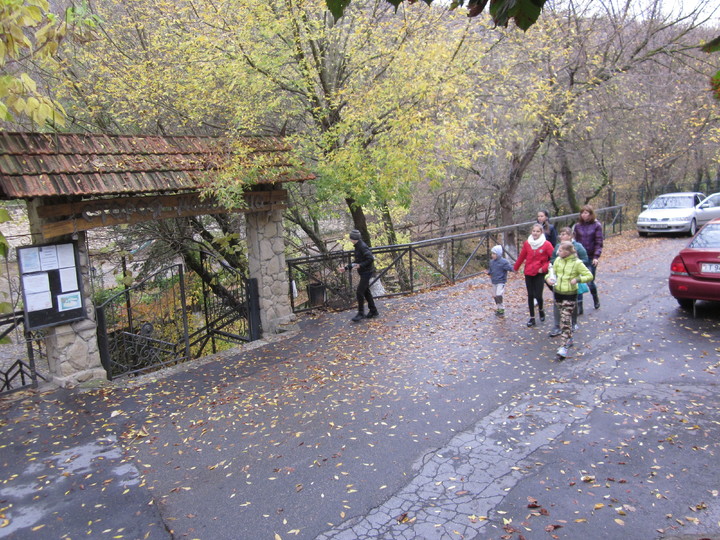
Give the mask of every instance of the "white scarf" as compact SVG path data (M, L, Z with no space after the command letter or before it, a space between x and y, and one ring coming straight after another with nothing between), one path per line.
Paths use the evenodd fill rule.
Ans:
M530 236L529 236L527 241L533 250L536 250L542 246L546 242L546 238L544 234L541 234L536 241L531 234Z

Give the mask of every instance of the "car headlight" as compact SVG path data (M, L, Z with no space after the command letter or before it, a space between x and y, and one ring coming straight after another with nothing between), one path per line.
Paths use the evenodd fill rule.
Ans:
M637 222L638 224L642 223L645 223L649 221L649 219L644 217L639 217L637 218Z

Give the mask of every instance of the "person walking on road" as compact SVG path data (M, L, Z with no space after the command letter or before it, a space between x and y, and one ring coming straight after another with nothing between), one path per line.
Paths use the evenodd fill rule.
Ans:
M569 348L573 346L573 334L572 315L576 305L578 290L578 283L587 283L593 280L593 275L581 260L577 257L573 243L569 241L564 241L559 244L557 260L550 266L547 281L553 288L555 303L560 305L560 324L563 343L557 351L558 358L566 358Z
M591 205L586 205L581 208L580 218L573 228L576 241L583 245L587 252L590 263L589 268L593 276L593 280L588 285L589 289L594 301L594 308L599 310L600 304L595 279L600 256L602 252L604 238L602 225L596 218L595 211Z
M536 325L535 314L535 301L537 300L540 322L545 321L543 298L544 281L550 262L550 258L553 252L553 247L546 239L542 231L542 226L536 223L532 227L530 236L524 243L513 269L517 271L524 264L524 270L525 280L528 297L528 305L530 317L527 323L528 328Z
M365 318L373 318L379 315L375 302L370 289L370 281L375 271L374 262L374 257L369 247L361 238L361 233L357 230L352 230L349 234L349 239L354 245L354 261L348 265L337 267L340 273L354 269L358 271L360 278L356 291L356 295L358 304L358 312L352 319L355 323ZM365 300L367 303L369 311L366 316L364 309Z
M548 241L552 244L553 247L556 247L558 240L558 236L556 228L549 222L550 216L548 210L539 210L537 213L537 221L543 228L543 233Z
M493 288L493 296L496 306L496 316L503 317L505 313L503 301L503 295L507 280L507 273L514 270L509 261L503 257L503 247L499 245L495 245L491 250L491 259L489 263L488 273L490 277Z
M559 232L559 238L560 242L571 242L576 252L576 256L589 268L590 264L586 250L580 243L574 240L572 230L568 227L562 227ZM560 307L558 302L554 302L553 314L554 318L554 326L549 335L551 337L555 337L561 334L560 323ZM577 316L582 314L582 293L579 284L576 306L572 314L572 321L573 331L577 326ZM554 263L558 256L560 244L555 247L554 253L551 258L551 263ZM587 285L584 286L587 293Z

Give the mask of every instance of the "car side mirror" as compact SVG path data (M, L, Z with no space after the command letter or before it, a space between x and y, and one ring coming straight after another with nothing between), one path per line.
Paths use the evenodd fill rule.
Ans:
M643 210L644 210L648 209L649 205L647 204L645 204L642 206Z
M710 203L706 202L707 203L703 203L698 207L702 209L710 208Z

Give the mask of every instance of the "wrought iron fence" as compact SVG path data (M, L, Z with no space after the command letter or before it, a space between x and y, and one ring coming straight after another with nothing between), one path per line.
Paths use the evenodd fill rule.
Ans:
M194 316L203 318L201 324L191 324L191 328L198 328L191 331L189 338L194 357L200 357L209 343L213 354L218 351L218 342L235 344L260 339L261 333L259 298L257 279L247 279L241 272L207 252L200 252L204 273L212 279L202 282L202 312L195 312Z
M398 245L377 247L372 250L376 260L376 274L371 282L373 296L380 298L408 294L470 278L486 272L492 246L498 244L505 245L511 259L517 254L534 220L512 225ZM338 273L336 268L349 264L353 256L353 251L335 251L328 254L287 259L292 310L296 313L324 307L347 309L355 304L354 289L357 276L354 272ZM623 204L596 210L597 218L603 223L605 235L610 236L621 233L623 228ZM572 225L579 217L579 213L555 217L550 220L557 228Z
M180 263L159 271L137 284L119 292L96 308L98 329L97 334L101 360L110 380L118 376L144 372L155 368L189 359L190 355L186 306L184 271Z
M206 280L202 280L194 273L186 273L181 263L162 269L139 283L114 294L96 308L98 329L97 333L101 360L109 379L147 372L202 356L207 346L215 353L221 343L231 344L259 339L261 333L257 284L256 280L249 280L232 267L206 253L200 255Z
M7 394L28 388L37 388L39 379L47 380L38 372L35 359L44 355L41 339L36 339L32 333L24 331L24 315L22 311L14 312L0 315L0 366L0 394Z

